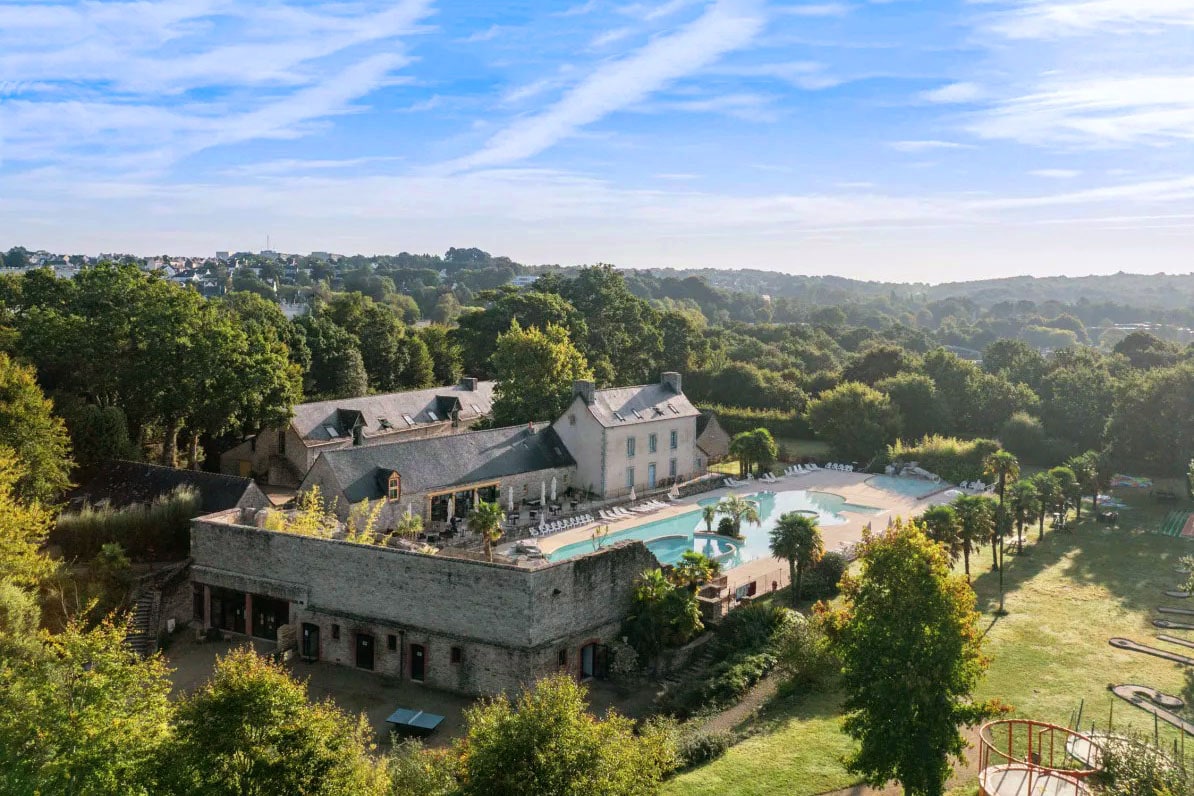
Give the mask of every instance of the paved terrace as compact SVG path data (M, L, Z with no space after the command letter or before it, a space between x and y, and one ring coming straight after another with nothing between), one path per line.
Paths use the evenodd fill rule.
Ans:
M932 483L925 481L921 498L903 495L884 489L875 488L866 483L873 474L821 470L811 473L780 478L774 485L752 480L750 487L722 488L681 499L658 511L609 524L611 534L647 523L690 512L699 508L698 501L713 498L719 499L730 494L748 495L763 490L778 492L797 490L827 491L840 496L850 503L884 509L880 514L858 514L846 510L842 512L849 520L844 524L821 528L826 551L835 551L860 542L864 528L868 522L876 529L885 527L890 517L908 517L917 515L930 505L932 496L952 487L943 482L936 491ZM786 562L769 557L754 560L726 571L730 591L743 584L758 580L761 590L767 591L773 582L780 589L788 584L788 568ZM605 523L597 522L534 540L545 554L572 543L589 540L595 528ZM503 554L509 553L514 545L503 545L496 549Z

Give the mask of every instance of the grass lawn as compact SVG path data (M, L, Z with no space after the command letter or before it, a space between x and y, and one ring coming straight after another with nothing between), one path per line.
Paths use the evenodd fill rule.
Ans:
M830 451L828 445L822 441L784 437L776 438L777 444L790 460L811 458L823 461L828 459ZM740 470L737 460L730 458L709 466L710 471L722 473L729 476L738 477ZM782 472L784 463L778 463L770 469L774 472Z
M1037 543L1035 527L1026 537L1025 554L1005 557L1005 617L993 616L998 603L998 574L992 572L989 549L972 557L972 572L991 666L977 696L997 697L1015 708L1015 714L1066 725L1084 701L1082 726L1089 730L1092 720L1105 729L1114 699L1114 727L1153 733L1153 717L1108 693L1107 685L1125 683L1149 685L1194 703L1194 670L1152 656L1114 649L1107 642L1113 635L1182 653L1182 649L1156 640L1153 609L1159 605L1182 605L1194 609L1194 600L1172 600L1161 594L1181 580L1174 570L1181 555L1194 554L1194 541L1152 534L1170 511L1188 504L1153 504L1147 495L1119 489L1116 494L1134 506L1121 512L1120 524L1112 529L1084 519L1072 533L1046 531L1044 542ZM745 729L757 733L730 750L722 759L672 780L666 793L810 796L854 783L839 762L851 743L841 734L836 695L823 694L796 701L777 700ZM1161 740L1170 744L1177 732L1161 724ZM1194 638L1194 631L1171 631L1173 635ZM1194 709L1180 711L1187 718L1194 718Z

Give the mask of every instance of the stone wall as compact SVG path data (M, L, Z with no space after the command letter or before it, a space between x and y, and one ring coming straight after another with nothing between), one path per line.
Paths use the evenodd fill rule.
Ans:
M192 531L192 578L198 583L290 600L292 622L320 625L321 659L355 666L356 633L373 635L376 672L409 678L410 644L426 645L426 684L467 693L492 693L512 689L556 667L562 649L570 671L578 665L580 645L612 639L628 607L634 581L641 572L658 564L641 542L626 542L580 558L532 568L413 553L387 548L266 531L239 525L240 512L232 511L194 520ZM461 662L451 663L452 646L461 648ZM396 651L388 650L388 635L398 636ZM332 624L339 625L339 639L332 639Z

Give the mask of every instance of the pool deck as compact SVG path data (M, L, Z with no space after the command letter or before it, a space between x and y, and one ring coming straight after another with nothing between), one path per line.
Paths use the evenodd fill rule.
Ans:
M763 490L778 492L797 490L823 491L841 496L849 503L882 509L878 514L859 514L844 508L841 513L848 519L845 524L821 527L822 537L826 551L837 551L860 542L867 523L878 529L885 527L889 518L916 516L932 503L932 495L918 497L908 496L870 486L864 482L873 474L821 470L816 472L781 478L772 484L752 480L749 487L722 488L681 499L659 510L609 524L610 534L697 510L701 500L718 499L730 494L748 495ZM781 588L788 584L787 563L767 556L748 562L726 572L731 590L753 581ZM545 555L567 545L591 539L593 530L604 523L597 522L534 540ZM952 487L944 482L933 495ZM925 482L925 493L934 490L934 484Z

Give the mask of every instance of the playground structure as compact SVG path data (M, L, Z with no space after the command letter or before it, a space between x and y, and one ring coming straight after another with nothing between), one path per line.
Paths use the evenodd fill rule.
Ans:
M1089 796L1092 791L1085 781L1101 770L1098 742L1085 735L1057 725L1025 719L1007 719L987 723L980 729L980 766L979 783L981 796Z

